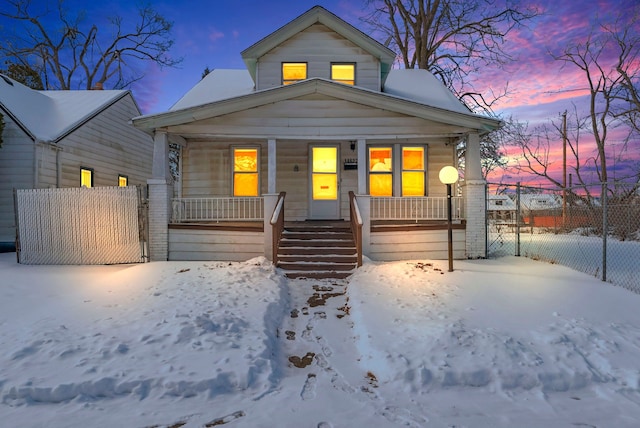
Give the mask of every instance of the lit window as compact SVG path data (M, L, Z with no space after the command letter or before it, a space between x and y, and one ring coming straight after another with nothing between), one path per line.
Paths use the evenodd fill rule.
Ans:
M85 168L83 167L80 169L81 187L85 187L89 188L93 187L93 169L89 168Z
M258 148L233 148L233 160L234 164L233 171L233 195L238 197L243 196L258 196L259 192L258 155Z
M118 186L121 187L126 187L128 184L128 177L123 175L118 175Z
M425 196L425 164L424 147L402 147L402 196Z
M312 178L313 200L336 200L338 196L337 185L337 158L338 154L337 147L313 147L312 152Z
M351 85L355 85L355 64L331 64L331 79L334 81L345 84Z
M371 196L392 196L393 190L392 159L392 147L369 147L369 191Z
M282 84L286 85L307 79L307 63L282 63Z

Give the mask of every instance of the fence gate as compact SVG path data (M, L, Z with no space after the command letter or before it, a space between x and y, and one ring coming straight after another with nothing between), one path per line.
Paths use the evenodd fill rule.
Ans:
M71 188L57 189L25 189L15 190L15 205L17 240L16 247L18 262L25 264L108 264L144 262L146 258L145 220L146 214L142 189L135 186L122 187Z

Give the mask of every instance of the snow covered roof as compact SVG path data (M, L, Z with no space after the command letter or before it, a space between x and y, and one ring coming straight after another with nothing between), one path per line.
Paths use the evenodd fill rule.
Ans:
M382 92L383 93L433 107L468 115L473 113L465 106L436 78L428 70L408 69L395 69L390 72ZM190 90L168 110L173 111L184 109L250 94L255 92L253 81L250 74L247 70L235 69L216 69L211 72Z
M531 210L540 210L544 209L557 208L561 206L561 202L558 196L554 194L546 193L547 194L539 193L533 193L531 194L521 194L521 203L524 208Z
M394 69L390 71L383 88L383 92L392 95L431 106L441 108L446 110L469 114L471 111L459 101L457 97L440 81L427 70L419 69Z
M507 195L503 194L498 195L488 195L488 209L492 211L496 211L505 210L507 211L516 210L516 206L514 201Z
M8 113L30 136L36 140L55 142L84 123L92 117L129 93L125 90L99 90L91 91L87 90L59 91L55 90L43 91L34 90L4 75L0 75L0 107Z
M206 76L169 109L171 111L183 109L244 95L251 94L254 90L254 83L250 74L247 70L237 69L215 69Z

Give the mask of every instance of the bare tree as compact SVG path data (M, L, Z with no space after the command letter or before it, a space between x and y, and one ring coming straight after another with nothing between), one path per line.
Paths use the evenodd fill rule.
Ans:
M629 136L637 134L639 129L640 101L639 93L640 83L640 6L636 6L633 11L627 11L612 23L602 23L583 41L578 41L567 46L562 53L552 55L555 59L577 68L582 72L583 81L588 90L588 122L597 147L597 154L594 160L599 182L608 182L608 159L611 159L611 154L607 152L611 128L627 126Z
M539 13L535 7L522 6L518 3L505 2L501 7L494 0L367 0L367 4L374 10L364 19L386 43L396 48L400 55L403 68L417 68L429 70L473 110L481 109L490 111L496 101L508 93L507 85L498 94L490 89L483 95L475 90L473 85L476 73L484 66L498 67L514 59L504 48L505 38L509 32L535 18Z
M0 12L0 16L10 19L11 25L5 27L0 35L4 40L0 47L0 55L5 61L38 71L45 89L63 89L92 88L107 84L114 88L123 88L140 79L143 74L136 68L143 61L149 61L162 66L174 66L181 61L168 56L173 43L171 36L172 24L147 4L138 7L135 22L129 22L118 15L108 19L107 30L101 32L97 23L85 23L85 13L72 14L65 9L63 0L58 0L56 10L35 11L31 0L7 0Z

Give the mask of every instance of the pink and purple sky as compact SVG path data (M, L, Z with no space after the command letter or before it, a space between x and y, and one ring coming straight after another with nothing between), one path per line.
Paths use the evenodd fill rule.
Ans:
M131 89L144 114L161 112L166 110L199 81L204 68L245 68L240 52L265 36L317 4L322 6L351 24L367 32L367 28L360 18L367 14L365 0L193 0L181 2L170 0L154 0L150 3L165 17L174 23L173 35L175 40L172 56L184 58L177 69L159 69L155 64L147 67L144 78ZM502 100L496 107L497 112L505 116L513 115L517 119L528 123L532 127L552 119L558 120L564 110L572 111L575 105L582 111L587 94L583 76L576 67L565 66L551 57L550 52L560 53L567 44L584 39L594 27L596 19L636 9L636 0L598 0L586 2L577 0L539 0L535 3L543 13L526 28L510 33L506 40L506 49L517 59L504 69L488 67L480 73L480 81L500 90L508 81L510 97ZM101 2L88 2L81 0L66 0L65 4L71 9L86 9L88 20L99 22L116 13L126 17L135 12L135 4L127 0L108 0ZM640 159L640 142L635 141L628 145L628 162L616 166L620 174L638 174L638 162L630 159ZM623 145L622 136L617 141L614 135L610 142L614 150L617 145L621 151ZM46 4L47 0L35 0L34 5ZM589 150L586 139L580 150ZM518 177L510 177L509 181L515 181Z

